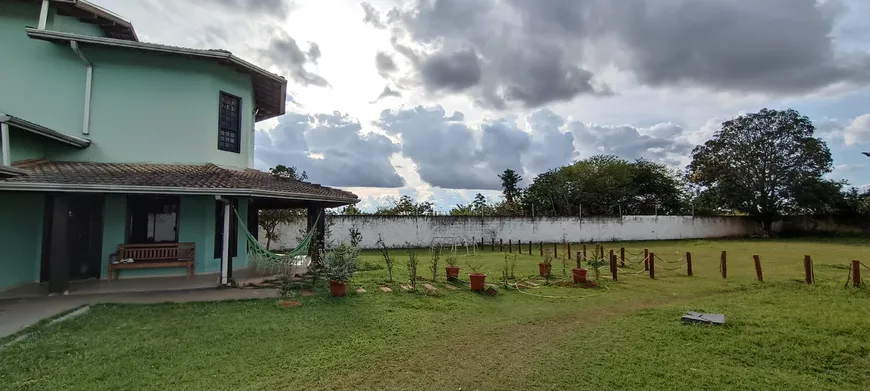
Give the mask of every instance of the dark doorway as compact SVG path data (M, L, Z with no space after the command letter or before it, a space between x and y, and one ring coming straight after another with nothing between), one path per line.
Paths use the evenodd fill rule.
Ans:
M70 238L70 280L80 280L94 278L99 279L101 272L103 216L103 207L104 199L102 195L73 195L70 200L69 226Z
M44 226L41 280L50 282L51 291L62 291L67 288L69 280L80 280L101 277L103 215L104 195L82 194L49 194L46 199Z

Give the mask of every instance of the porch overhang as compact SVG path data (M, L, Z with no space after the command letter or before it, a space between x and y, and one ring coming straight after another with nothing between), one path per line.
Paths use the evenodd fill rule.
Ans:
M315 184L276 177L261 171L249 169L242 170L225 168L212 164L197 165L161 164L68 162L36 161L14 168L24 171L23 175L0 180L0 191L92 193L173 195L201 195L245 198L268 204L294 204L303 207L313 206L326 208L343 206L359 202L359 198L352 193Z

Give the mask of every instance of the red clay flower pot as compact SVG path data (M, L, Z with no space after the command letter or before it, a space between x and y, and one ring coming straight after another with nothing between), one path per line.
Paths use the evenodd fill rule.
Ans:
M485 282L486 274L472 273L474 274L469 274L471 289L473 291L483 291L485 287Z
M545 276L551 273L552 265L548 265L545 263L541 262L540 264L539 262L539 272L540 276Z
M573 280L574 283L586 283L587 271L586 269L578 268L571 268L572 272Z
M450 280L454 280L458 279L460 267L456 266L447 266L446 269L446 275L449 281Z
M344 297L346 293L346 283L338 281L330 280L329 284L330 292L331 296L336 297Z

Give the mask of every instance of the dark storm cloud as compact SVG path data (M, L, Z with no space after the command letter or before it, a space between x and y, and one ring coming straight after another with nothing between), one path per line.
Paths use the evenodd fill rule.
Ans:
M385 136L371 133L362 135L360 122L336 112L331 114L320 114L310 115L291 113L280 118L278 126L268 132L257 130L255 144L256 157L259 168L268 168L280 164L296 167L306 172L312 182L331 186L354 187L377 187L392 188L404 186L405 182L389 161L391 155L399 151L399 147Z
M477 55L471 49L454 53L436 53L424 60L420 69L424 85L430 90L436 91L443 89L455 92L461 91L476 85L480 82L481 70Z
M307 63L316 64L321 54L319 46L315 43L311 43L307 51L302 50L294 39L282 31L277 35L273 36L266 49L260 50L260 55L264 61L279 68L288 72L292 80L304 86L315 85L313 86L325 87L329 85L326 79L319 75L306 69Z
M512 104L535 107L584 95L611 94L609 87L596 78L596 72L609 65L635 77L640 83L650 86L698 86L719 90L768 93L782 95L810 92L835 84L866 85L870 79L870 55L866 50L838 51L831 37L836 21L846 12L840 1L792 0L547 0L418 0L405 7L391 9L387 22L381 19L378 10L367 4L364 8L369 24L389 24L394 49L413 63L411 71L429 92L446 91L468 94L482 104L504 109Z

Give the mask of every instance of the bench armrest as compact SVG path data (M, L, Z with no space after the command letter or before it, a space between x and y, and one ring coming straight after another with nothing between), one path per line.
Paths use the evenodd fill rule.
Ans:
M118 257L118 251L111 253L108 256L108 264L113 264L115 260L116 262Z

